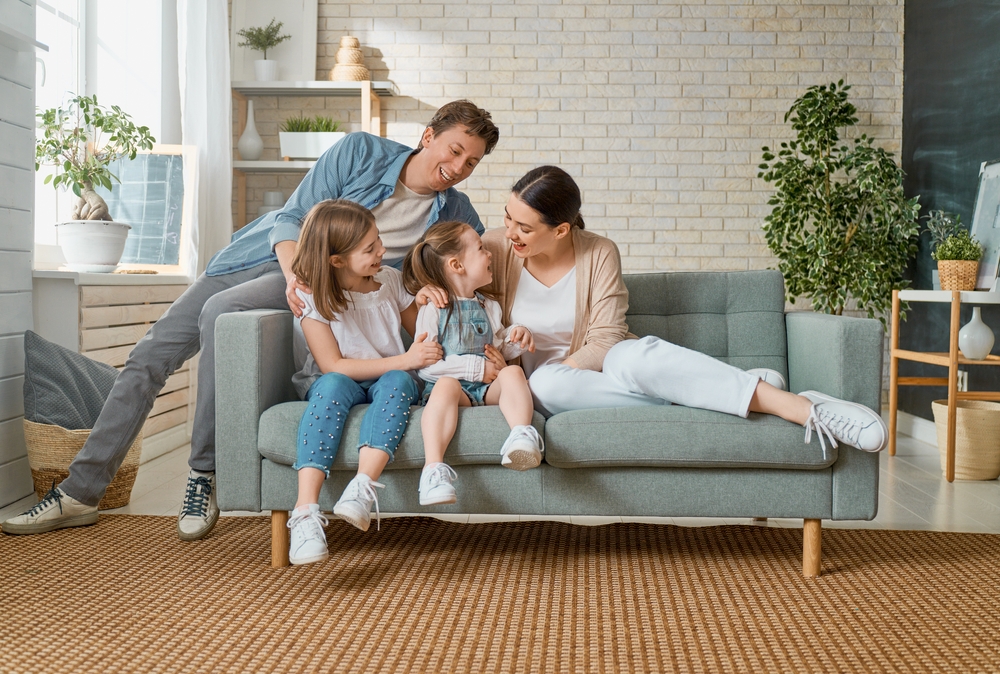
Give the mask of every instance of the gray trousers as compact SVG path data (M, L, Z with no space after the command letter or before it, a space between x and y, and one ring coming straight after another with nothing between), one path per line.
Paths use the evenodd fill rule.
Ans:
M260 309L288 309L285 293L286 284L277 262L269 262L253 268L218 276L201 275L171 306L136 345L116 381L88 440L69 467L69 477L59 485L66 494L87 505L97 505L116 474L132 443L140 431L166 379L186 361L201 350L198 372L198 386L189 464L194 470L213 471L215 466L215 409L214 330L217 317L224 313Z

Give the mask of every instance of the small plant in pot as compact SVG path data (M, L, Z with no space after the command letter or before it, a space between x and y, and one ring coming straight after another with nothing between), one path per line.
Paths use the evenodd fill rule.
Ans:
M974 290L976 282L979 261L983 253L983 246L961 225L960 216L940 210L929 211L927 230L930 232L933 246L932 258L937 261L941 286L942 290Z
M280 126L279 139L281 156L286 160L297 159L313 160L318 158L327 150L347 134L340 130L340 123L329 117L318 116L311 118L300 116L286 119Z
M125 157L134 160L139 150L151 150L155 141L146 126L136 126L129 115L116 105L106 108L99 105L96 96L75 96L66 107L50 108L37 114L40 134L36 141L35 167L54 166L56 171L43 180L56 188L70 189L78 198L74 208L72 221L57 224L58 237L69 267L76 271L112 272L121 258L130 225L112 222L106 202L95 190L96 185L111 190L112 180L119 181L108 168L112 162Z
M255 61L255 73L257 81L272 81L278 79L278 64L276 60L268 60L267 52L283 42L292 38L290 35L279 35L283 23L272 19L266 27L250 27L240 30L236 33L245 40L237 45L243 47L248 47L253 50L262 52L264 58Z

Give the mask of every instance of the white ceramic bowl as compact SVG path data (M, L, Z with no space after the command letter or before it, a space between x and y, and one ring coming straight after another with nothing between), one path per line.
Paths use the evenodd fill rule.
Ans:
M57 238L67 262L66 266L73 271L82 272L113 272L117 267L124 249L130 226L123 223L95 220L77 220L56 224Z

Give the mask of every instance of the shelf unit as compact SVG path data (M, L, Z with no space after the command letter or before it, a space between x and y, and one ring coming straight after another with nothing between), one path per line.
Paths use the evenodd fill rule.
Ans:
M980 391L957 391L959 365L1000 366L1000 356L989 355L983 360L971 360L960 355L958 344L960 325L960 310L963 303L973 305L1000 304L1000 292L904 290L893 291L890 342L889 429L889 455L895 455L896 446L898 386L947 386L948 400L946 459L945 477L948 482L954 482L957 402L961 400L1000 401L1000 392ZM950 303L949 352L922 352L899 349L900 305L901 301L919 302ZM924 363L948 368L948 377L898 377L898 365L900 360Z
M353 97L361 99L362 129L381 137L381 97L398 96L399 92L395 84L388 81L337 82L329 81L299 81L295 82L273 81L268 82L246 81L232 81L232 97L239 102L238 111L239 137L246 127L246 100L258 96L298 96ZM233 166L237 192L237 215L241 226L246 225L246 173L289 173L306 172L314 165L315 161L234 161Z

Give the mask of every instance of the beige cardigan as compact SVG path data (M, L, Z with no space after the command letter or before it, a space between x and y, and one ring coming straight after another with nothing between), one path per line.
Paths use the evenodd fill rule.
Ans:
M582 369L601 371L606 352L621 340L636 338L628 332L625 316L628 305L628 292L622 279L620 254L614 242L602 236L573 227L572 233L576 264L576 301L575 320L569 355ZM504 228L489 230L483 237L484 244L493 256L493 282L490 288L496 292L503 310L504 325L510 325L510 315L524 263L522 259L514 255L510 241L505 238Z

